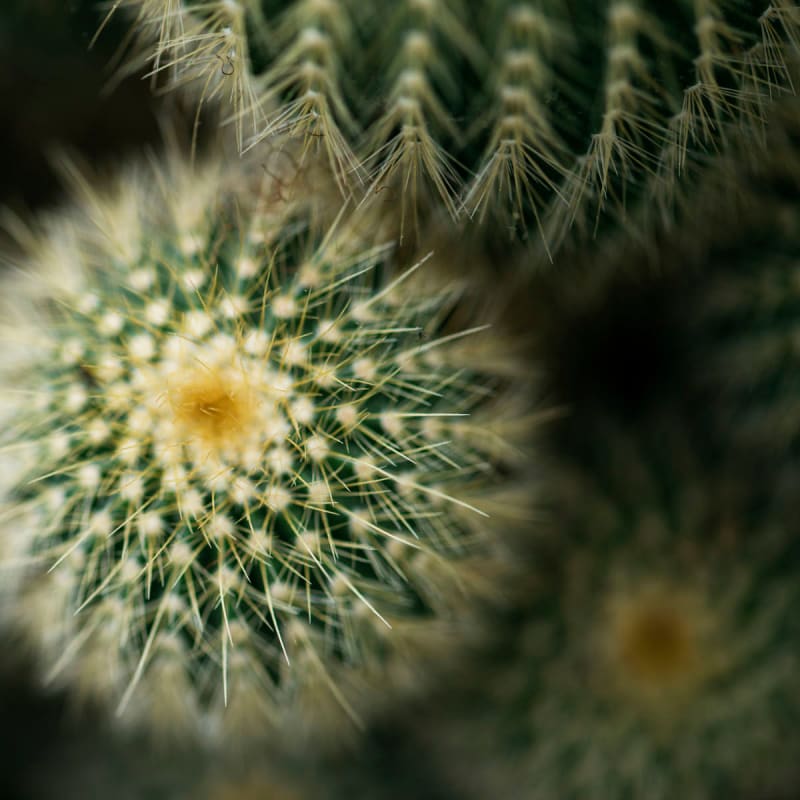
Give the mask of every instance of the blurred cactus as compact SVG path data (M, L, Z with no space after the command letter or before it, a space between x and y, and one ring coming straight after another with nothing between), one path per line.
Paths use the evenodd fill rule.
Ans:
M221 782L211 788L205 795L205 800L301 800L309 795L299 793L278 783L271 777L254 776L248 779L233 780L226 782Z
M750 137L738 137L724 155L713 160L691 195L684 198L673 225L644 227L637 238L622 234L600 240L591 252L582 252L561 267L568 275L549 273L536 282L535 310L541 357L559 402L569 404L572 414L603 412L622 422L657 409L680 409L715 432L716 441L730 447L737 443L736 458L777 469L794 459L800 439L800 405L798 401L798 274L800 246L800 205L797 198L800 174L797 143L800 132L800 108L794 100L776 105L770 113L763 152L754 153Z
M489 660L476 658L454 712L456 723L438 728L431 741L450 741L441 763L467 797L572 798L691 798L761 796L789 777L798 757L800 642L797 615L800 545L790 525L770 503L766 492L750 486L750 476L732 477L719 463L697 458L680 427L670 424L633 439L607 429L604 437L595 436L582 463L553 471L554 533L548 571L533 569L516 613L499 629ZM463 781L456 765L475 765Z
M220 155L198 168L175 156L146 170L129 170L111 193L99 193L73 169L80 205L53 217L43 230L25 231L30 261L5 282L4 390L9 400L6 446L16 462L3 503L3 520L13 519L16 561L2 566L23 575L14 601L4 611L40 655L47 675L159 732L212 731L234 740L263 733L268 725L316 724L328 704L357 716L354 688L371 678L390 694L394 657L432 642L444 652L479 583L491 583L492 563L509 521L527 502L523 493L509 503L509 478L528 430L523 390L507 387L506 375L521 372L514 355L497 334L451 324L462 287L451 283L424 291L410 288L420 263L392 276L390 248L368 244L343 217L322 237L309 225L308 196L291 203L285 184L242 161L227 165Z
M687 326L696 344L697 362L705 365L697 381L716 402L718 434L743 444L752 452L758 452L774 461L793 459L800 443L800 266L800 202L796 191L800 181L800 165L793 139L800 130L800 114L796 110L782 121L783 142L776 135L770 138L770 157L744 171L737 194L737 208L718 222L719 228L701 253L693 253L694 266L701 275L691 304L686 308Z
M224 98L243 148L277 133L299 136L309 150L324 151L343 187L363 182L367 199L383 196L407 219L434 198L456 217L463 213L520 228L537 225L547 246L558 246L575 223L591 231L605 206L621 214L630 197L645 190L647 203L669 213L676 182L703 154L722 146L731 123L760 125L764 104L790 85L785 58L800 45L800 11L788 0L765 2L698 0L665 6L639 0L620 0L578 5L557 0L531 1L404 0L360 4L347 0L298 0L280 3L267 0L124 0L113 5L131 9L140 43L138 51L168 86L194 85L202 99Z
M768 117L763 151L754 151L750 135L733 137L726 152L710 161L667 225L651 220L635 229L608 232L589 247L558 258L556 268L534 277L522 302L536 332L535 354L547 376L548 401L568 407L571 424L560 427L561 445L572 446L586 437L592 417L610 417L620 423L637 424L654 412L681 414L714 431L717 444L740 444L735 457L776 466L794 457L800 425L796 375L797 353L797 254L800 250L800 206L797 201L800 172L797 145L800 128L800 106L795 99L775 104Z

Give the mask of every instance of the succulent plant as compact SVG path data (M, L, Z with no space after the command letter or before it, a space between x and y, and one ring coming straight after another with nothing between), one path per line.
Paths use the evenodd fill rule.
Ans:
M201 168L175 155L144 170L129 170L109 193L98 192L77 173L79 203L28 234L28 260L6 281L3 371L7 450L14 462L2 500L4 528L14 534L13 555L2 570L20 578L4 608L15 628L34 647L48 676L158 732L208 731L235 740L262 735L271 725L318 724L328 706L357 718L360 691L372 678L387 697L404 653L444 648L482 580L489 583L507 521L527 503L523 494L503 510L529 427L525 392L508 386L507 374L520 372L520 363L499 334L454 324L464 287L443 281L412 285L431 263L393 271L390 247L366 241L344 214L324 235L317 232L305 198L291 202L284 183L248 163L213 157Z
M670 227L644 227L639 238L612 235L564 265L570 280L550 272L537 283L539 338L548 340L539 356L561 396L574 412L603 410L621 420L654 407L682 410L714 432L717 444L737 445L736 458L778 470L795 458L800 437L800 416L798 372L800 213L796 188L800 180L797 138L800 131L800 108L795 99L771 110L765 152L753 154L750 137L743 137L710 165Z
M688 0L667 7L642 0L610 0L600 3L439 0L396 0L359 4L350 0L123 0L112 6L129 8L142 46L136 50L170 86L195 85L202 101L224 98L243 148L277 133L296 135L308 150L324 152L345 190L362 185L366 200L383 198L409 222L433 199L456 217L465 214L522 230L538 226L546 246L558 246L575 223L591 231L605 206L622 215L629 197L639 194L669 215L676 183L703 155L723 145L732 123L759 126L769 98L791 86L785 61L800 43L800 11L789 1Z
M633 438L612 429L593 437L584 460L552 470L556 534L548 558L540 558L515 612L496 628L496 643L470 664L449 725L436 726L431 743L449 742L440 761L466 797L568 798L761 796L789 777L797 758L798 684L800 657L797 616L800 550L790 522L760 487L753 491L749 475L732 476L722 464L698 457L681 426L672 423Z
M233 780L226 782L221 782L211 788L206 796L207 800L268 800L301 800L306 795L298 793L292 789L276 783L271 777L256 776L243 780Z
M686 326L695 344L697 362L705 365L695 381L714 399L717 412L715 421L719 436L739 442L752 454L757 452L773 461L794 459L800 440L800 407L798 403L800 354L800 209L796 194L796 183L800 176L800 165L795 152L772 139L771 158L757 170L749 172L737 193L739 208L725 219L702 253L692 255L697 273L694 296L686 309ZM795 113L790 130L796 134L800 117Z
M98 34L109 48L130 29L118 76L145 71L155 86L194 98L197 140L118 173L109 190L67 162L75 199L36 225L5 217L25 252L0 281L0 635L58 692L52 710L5 689L8 737L25 739L6 783L26 797L118 795L125 798L386 797L641 800L763 797L797 785L800 717L800 544L794 530L800 414L798 401L798 185L800 10L793 0L603 0L107 0ZM545 394L561 416L530 474L531 362L546 375ZM37 715L52 729L64 698L100 706L74 727L39 738ZM95 0L79 0L66 11L88 42ZM216 128L212 104L228 127L197 162L198 135ZM27 28L27 4L13 0L14 31ZM530 518L532 488L549 509Z

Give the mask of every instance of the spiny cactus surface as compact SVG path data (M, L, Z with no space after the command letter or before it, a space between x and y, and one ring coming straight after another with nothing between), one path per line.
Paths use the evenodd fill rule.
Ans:
M327 156L344 189L353 187L369 201L382 198L401 210L404 225L434 199L456 216L466 215L523 228L538 227L547 246L558 245L575 223L591 231L605 206L620 214L631 196L643 194L668 213L677 180L703 154L723 145L732 122L760 124L765 103L791 85L785 63L800 43L800 12L791 1L693 0L665 5L644 0L609 0L599 3L444 0L388 0L363 4L349 0L124 0L114 5L129 8L151 72L173 86L194 84L203 99L224 98L243 148L277 132L292 134Z
M678 426L666 426L657 437L632 439L609 431L587 463L557 473L557 533L548 574L534 569L517 612L499 632L488 670L464 677L471 690L458 698L453 729L440 728L430 742L459 742L440 761L471 797L504 796L526 798L670 798L747 797L777 786L791 774L797 755L799 648L797 613L800 550L789 521L745 489L748 485L696 460ZM462 775L456 765L476 765Z
M416 625L434 639L467 604L471 558L489 572L502 512L492 522L487 512L502 470L520 454L502 442L497 427L520 420L502 374L510 355L488 331L447 328L459 292L449 285L422 294L406 287L425 264L392 275L386 246L367 247L343 222L320 238L274 201L274 194L217 158L201 170L176 159L124 177L116 191L103 195L83 185L81 207L57 216L31 239L29 261L6 285L7 323L3 330L6 445L17 469L3 498L3 524L17 543L3 570L23 577L5 611L40 654L47 674L157 730L189 731L202 723L233 737L300 716L301 696L330 696L349 710L348 689L355 674L378 674L388 691L390 654L407 647Z

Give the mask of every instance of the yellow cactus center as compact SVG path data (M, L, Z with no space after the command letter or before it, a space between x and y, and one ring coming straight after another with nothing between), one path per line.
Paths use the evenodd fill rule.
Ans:
M689 672L694 661L694 644L690 621L684 619L678 609L656 604L652 606L644 606L636 610L622 622L619 632L620 640L619 644L621 661L638 680L653 684L669 684Z
M210 448L219 449L238 441L248 430L255 414L255 398L245 381L216 371L199 368L197 372L190 374L169 390L169 397L176 423L189 438L201 441Z

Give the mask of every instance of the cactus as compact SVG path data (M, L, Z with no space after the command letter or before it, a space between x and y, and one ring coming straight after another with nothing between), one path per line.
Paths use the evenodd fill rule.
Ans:
M386 696L405 653L446 647L480 582L472 580L476 562L483 580L489 576L510 517L501 509L527 433L525 391L507 386L506 375L520 372L519 361L498 334L454 325L464 287L439 281L439 289L412 287L423 262L393 273L390 247L368 243L344 215L322 236L309 223L308 201L289 202L283 185L246 162L228 163L219 155L197 168L175 154L147 170L131 170L107 193L98 192L77 172L80 204L28 233L28 262L6 282L3 383L9 402L6 448L16 463L2 505L23 545L3 568L22 577L6 614L39 656L48 677L158 733L209 732L237 740L298 721L302 728L311 705L342 709L357 721L361 686L374 679ZM522 495L506 511L519 515ZM514 448L503 441L504 431L518 440ZM311 727L325 716L316 708Z
M798 332L800 324L800 206L795 195L800 166L795 152L772 140L772 158L746 180L738 193L740 206L735 217L728 217L696 261L702 259L703 276L687 309L687 326L696 344L697 361L705 366L696 381L708 395L716 398L718 413L715 422L719 435L739 442L752 454L758 452L773 462L795 457L800 439L800 406L798 402L800 354ZM795 113L792 123L795 135L800 118ZM732 230L731 218L739 223Z
M681 426L671 423L631 438L609 428L591 438L590 456L552 471L556 537L550 547L550 571L533 569L516 612L497 631L495 645L472 662L472 671L463 677L468 689L455 700L455 722L436 729L430 744L449 740L440 763L471 797L567 798L576 797L697 798L760 795L789 777L798 755L796 732L800 717L797 689L800 652L797 620L799 549L790 523L760 488L752 489L750 475L734 476L707 455L700 460ZM465 777L454 765L475 764Z
M737 444L736 457L760 464L759 468L779 469L795 456L800 438L800 406L798 402L798 276L800 244L800 207L796 195L800 169L796 143L800 127L800 114L795 100L772 110L764 153L753 154L751 139L744 137L708 168L691 196L684 198L678 218L669 228L644 227L640 239L612 236L570 262L571 280L549 273L537 284L539 337L548 340L539 354L561 396L559 400L570 404L574 413L599 409L622 420L656 407L681 410L714 431L717 443Z
M222 782L212 788L205 796L207 800L268 800L303 800L304 794L297 793L293 790L276 784L272 778L257 776L251 779L245 780Z
M344 189L362 182L368 199L383 196L409 220L434 199L453 214L506 222L517 230L536 225L548 247L560 244L574 223L592 230L605 206L622 214L629 197L642 192L669 214L676 181L704 154L724 144L731 123L760 123L764 107L775 93L791 85L786 68L787 50L796 52L800 43L800 14L789 0L757 3L734 0L686 0L668 8L640 0L618 0L581 6L557 0L470 2L466 0L404 0L369 4L338 0L298 0L282 3L254 0L122 0L133 16L143 55L154 76L163 76L169 86L195 85L202 101L224 98L243 148L279 132L298 136L309 150L325 152Z

